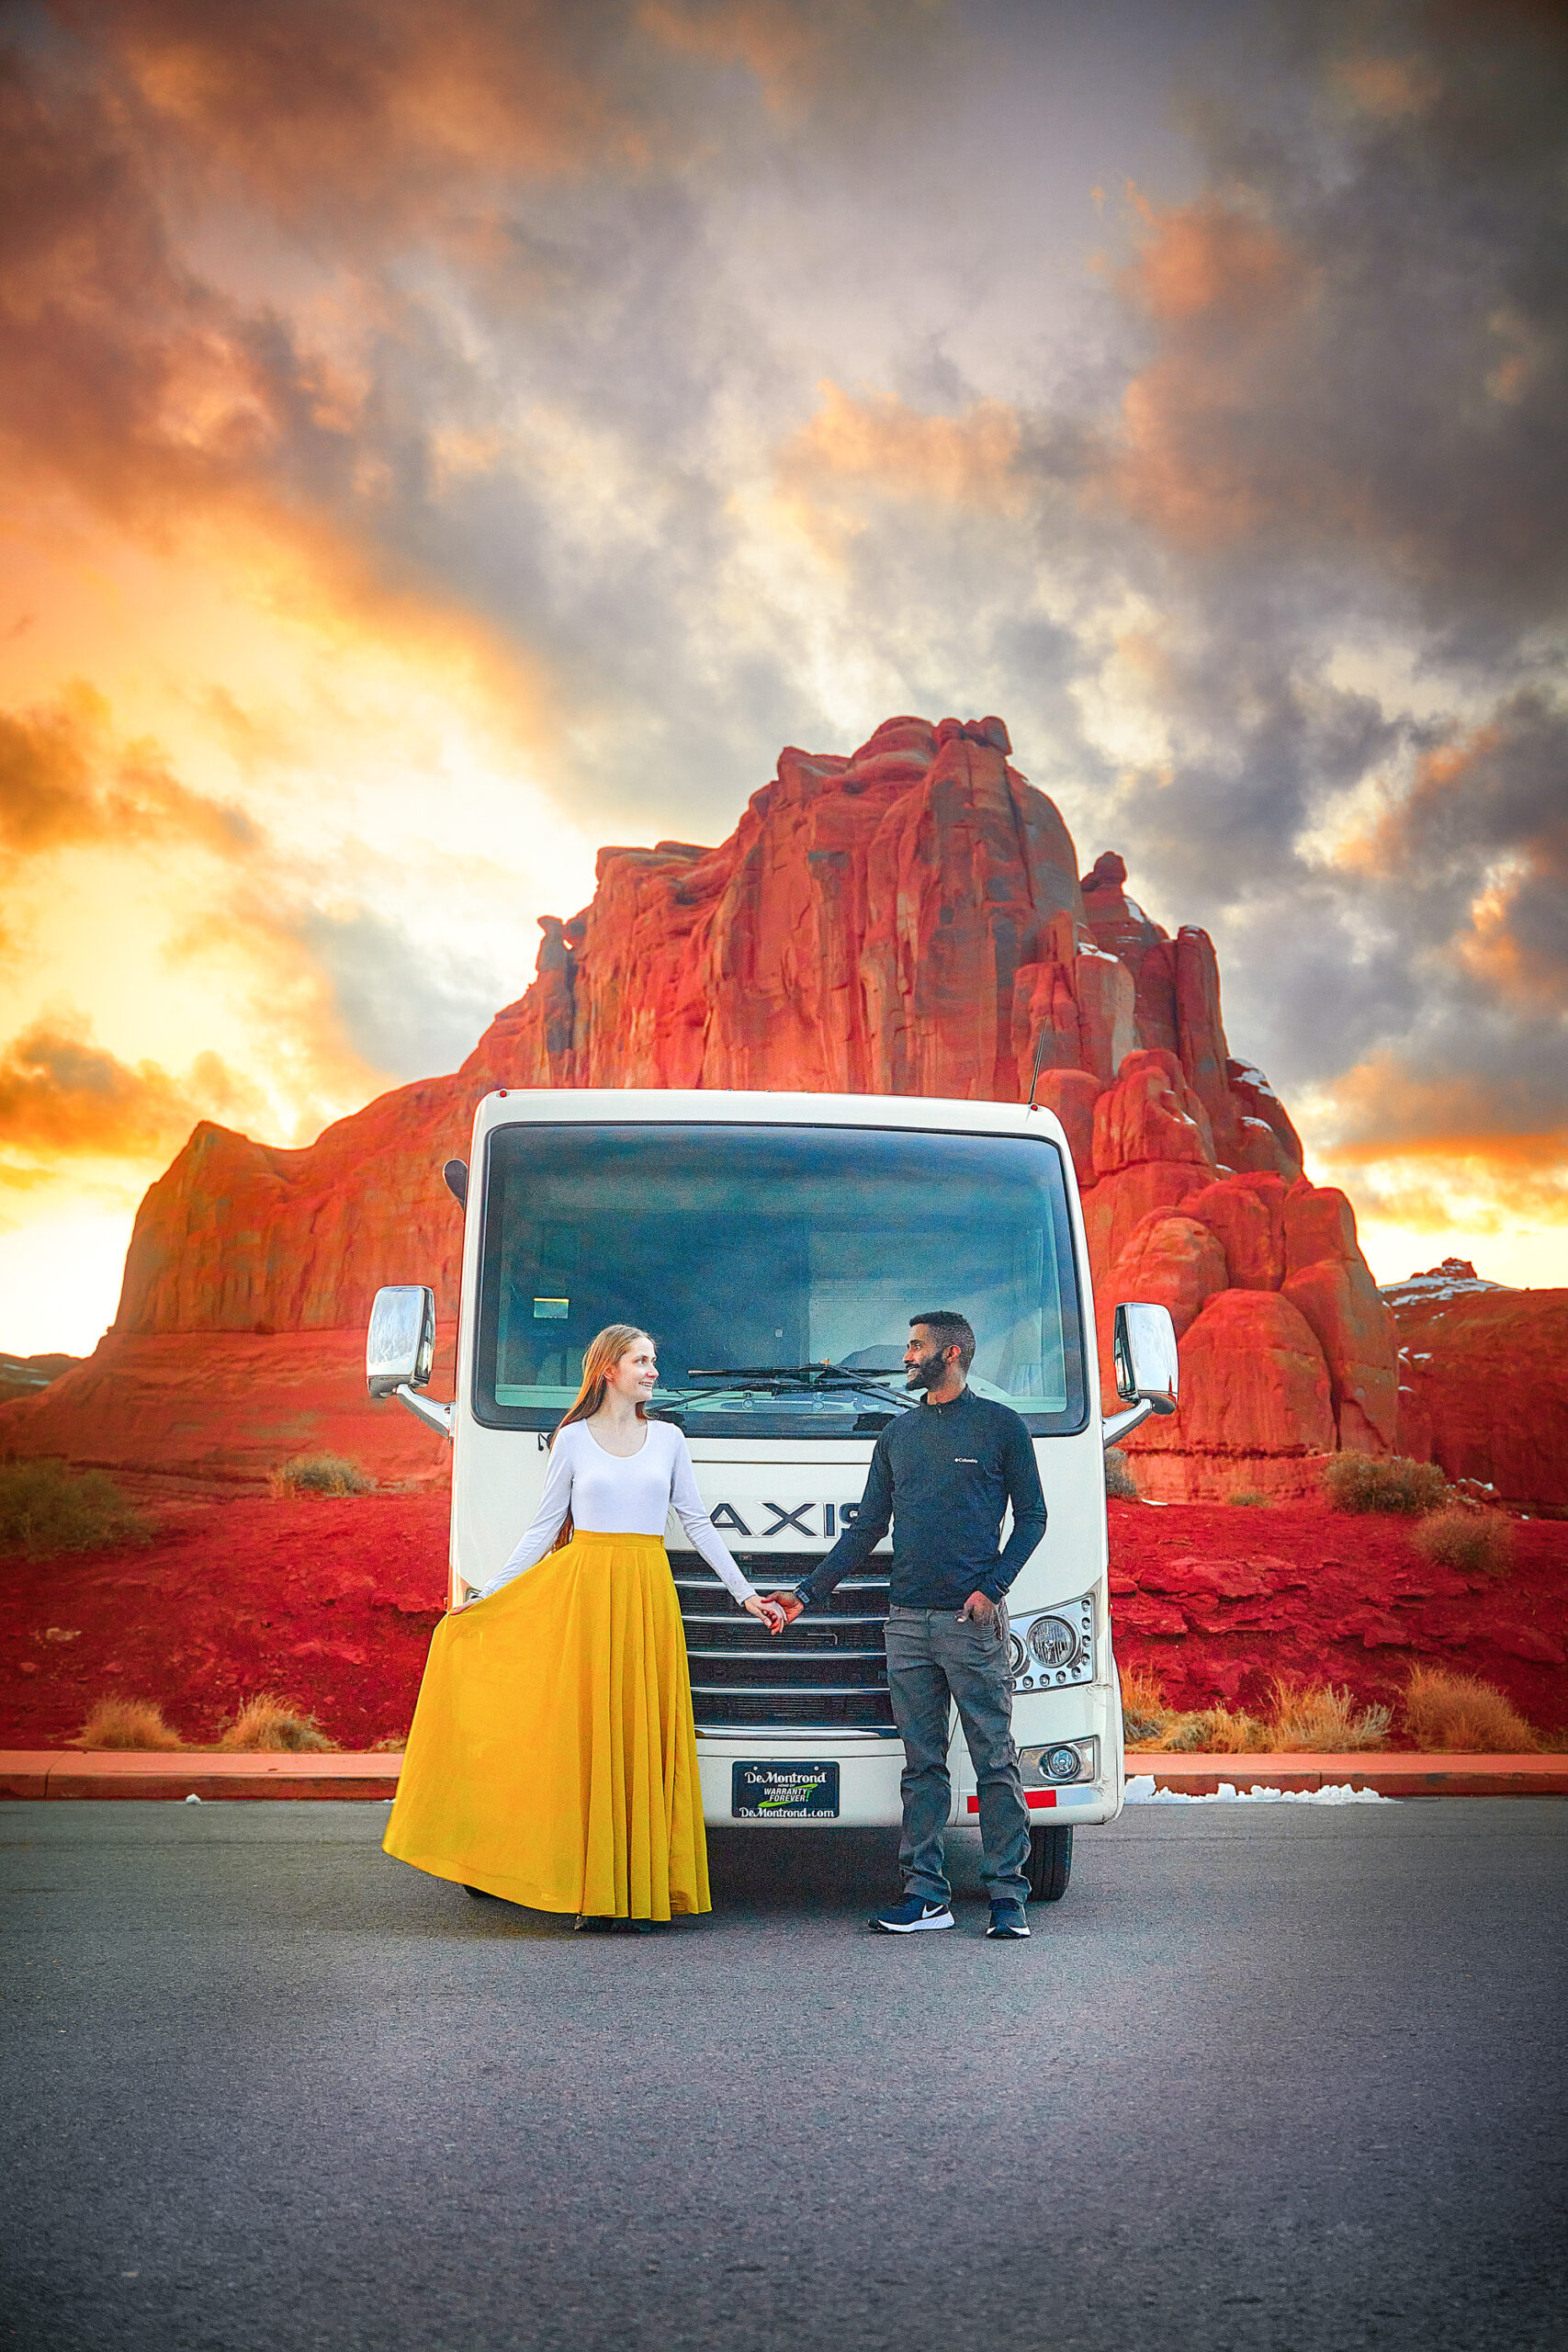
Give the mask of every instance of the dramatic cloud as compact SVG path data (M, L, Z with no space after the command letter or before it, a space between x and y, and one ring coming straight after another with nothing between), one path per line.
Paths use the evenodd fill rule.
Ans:
M1563 1267L1563 610L1568 593L1568 279L1563 276L1568 40L1562 12L1516 0L1207 0L1096 11L991 0L37 0L7 18L0 85L0 853L9 860L0 1035L47 1040L70 1002L118 1069L190 1070L212 1052L286 1140L385 1080L450 1063L531 969L534 916L581 903L595 840L721 836L787 741L846 751L892 709L1003 713L1026 772L1062 803L1084 859L1118 846L1154 913L1215 932L1234 1045L1265 1064L1395 1255L1491 1233L1494 1268ZM78 1099L47 1055L15 1080Z
M1568 392L1568 282L1562 268L1563 129L1568 89L1568 21L1551 8L1390 9L1384 23L1421 48L1376 59L1359 47L1337 51L1363 11L1324 11L1314 64L1327 76L1310 131L1298 106L1213 111L1207 142L1216 191L1149 221L1146 245L1123 282L1150 322L1156 354L1126 390L1116 486L1132 511L1194 550L1266 548L1270 558L1342 557L1382 575L1450 648L1492 655L1533 621L1560 616L1568 582L1568 454L1560 423ZM1352 98L1348 119L1331 119L1336 89Z
M113 775L103 775L107 711L91 693L77 693L68 704L37 713L12 715L0 709L0 847L28 856L59 845L107 842L122 846L179 838L229 860L240 857L257 846L256 829L240 808L216 805L178 784L155 746L130 746L114 754Z
M71 1027L38 1025L6 1048L0 1070L0 1181L25 1183L61 1155L134 1161L172 1154L183 1144L196 1121L204 1116L233 1119L254 1114L260 1104L214 1053L200 1055L182 1080L148 1060L131 1069L93 1044L81 1023Z
M312 910L299 918L295 931L301 945L330 982L333 1009L353 1050L369 1069L404 1081L453 1069L465 1058L497 1009L492 975L486 967L450 949L437 956L422 949L404 929L369 910L361 909L349 915Z

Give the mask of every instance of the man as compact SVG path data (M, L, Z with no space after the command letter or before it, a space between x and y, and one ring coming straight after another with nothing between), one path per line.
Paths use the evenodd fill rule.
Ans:
M879 1437L855 1521L797 1589L773 1595L791 1621L867 1559L892 1522L895 1531L886 1647L889 1694L905 1750L901 1861L906 1896L871 1919L873 1928L897 1934L953 1927L942 1837L952 1808L947 1758L951 1702L956 1706L976 1772L992 1939L1026 1938L1029 1822L1012 1737L1009 1633L1004 1594L1045 1532L1046 1511L1032 1445L1020 1415L976 1396L965 1384L976 1340L966 1318L945 1309L915 1316L904 1358L907 1388L924 1392L920 1409L901 1413ZM1005 1548L998 1549L1001 1521L1010 1500L1014 1522Z

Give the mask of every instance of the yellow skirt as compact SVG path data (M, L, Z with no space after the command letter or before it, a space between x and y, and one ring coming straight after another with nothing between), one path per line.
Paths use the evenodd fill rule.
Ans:
M584 1532L491 1596L446 1618L434 1634L384 1849L424 1871L544 1911L660 1920L711 1909L688 1665L682 1619L664 1547L659 1538Z

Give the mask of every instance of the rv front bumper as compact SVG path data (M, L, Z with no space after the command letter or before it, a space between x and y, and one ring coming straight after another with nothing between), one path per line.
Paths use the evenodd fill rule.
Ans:
M697 1730L697 1747L705 1821L709 1827L896 1828L901 1825L902 1743L894 1733L807 1733L725 1726L722 1730ZM1025 1784L1032 1820L1041 1825L1089 1825L1112 1820L1121 1810L1121 1782L1102 1740L1098 1779L1050 1787ZM736 1766L780 1768L773 1776L781 1786L806 1789L813 1777L807 1768L834 1766L836 1813L803 1808L821 1802L820 1787L802 1801L802 1809L759 1810L753 1803L756 1770L737 1775ZM955 1736L950 1756L953 1801L949 1825L955 1829L978 1832L977 1801L972 1767L960 1733Z

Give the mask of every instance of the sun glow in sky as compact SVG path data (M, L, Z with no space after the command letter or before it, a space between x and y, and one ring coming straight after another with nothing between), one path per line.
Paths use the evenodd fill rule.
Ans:
M34 0L7 13L0 135L0 1347L85 1350L111 1317L134 1204L202 1116L293 1145L389 1084L452 1067L532 975L537 916L582 905L602 842L722 838L787 742L845 752L895 711L1002 713L1022 769L1062 807L1084 864L1115 846L1151 914L1214 933L1233 1051L1265 1067L1307 1137L1312 1172L1349 1191L1380 1279L1457 1252L1504 1282L1568 1281L1568 725L1562 695L1568 322L1561 255L1568 41L1554 12L1343 0L1126 5L1029 0L282 0L264 12L181 0Z

